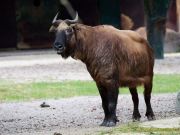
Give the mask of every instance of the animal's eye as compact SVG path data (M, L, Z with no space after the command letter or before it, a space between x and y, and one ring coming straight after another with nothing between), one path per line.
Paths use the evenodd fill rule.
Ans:
M66 29L65 32L67 34L72 34L73 32L72 28L68 28L70 29Z

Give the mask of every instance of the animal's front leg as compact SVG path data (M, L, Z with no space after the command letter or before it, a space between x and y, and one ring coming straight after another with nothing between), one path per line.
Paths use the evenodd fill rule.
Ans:
M116 114L116 110L118 95L119 91L118 93L118 89L108 89L107 95L108 101L107 105L108 107L108 113L109 111L107 121L105 126L112 127L110 126L115 126L117 121L118 121L117 118Z
M118 88L111 87L111 88L99 86L98 87L102 100L102 106L104 110L105 116L105 117L101 125L102 126L106 126L108 127L115 126L117 121L118 121L116 115L116 110L118 95Z
M99 84L97 84L98 89L102 100L102 105L104 112L105 117L103 123L102 122L101 126L105 126L106 121L107 123L108 115L109 113L107 104L108 102L106 92L106 88Z

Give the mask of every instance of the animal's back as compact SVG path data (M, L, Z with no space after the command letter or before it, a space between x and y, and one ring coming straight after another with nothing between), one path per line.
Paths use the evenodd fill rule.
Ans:
M153 72L154 61L153 54L151 47L149 46L147 41L137 33L133 31L127 30L119 30L111 26L106 25L102 26L96 27L96 29L102 36L102 40L107 41L108 45L112 47L108 47L110 51L112 60L117 68L118 68L118 72L120 80L120 85L123 86L133 86L131 87L138 85L148 82L152 80Z

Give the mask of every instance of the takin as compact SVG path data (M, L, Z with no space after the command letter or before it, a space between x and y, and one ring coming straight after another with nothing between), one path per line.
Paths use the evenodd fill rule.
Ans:
M88 71L96 83L98 89L102 100L102 105L104 112L105 116L101 126L115 126L118 121L116 114L116 109L119 91L119 87L128 87L132 96L132 99L134 107L133 113L132 115L133 121L139 121L141 116L138 108L139 100L137 91L136 87L140 85L144 85L144 97L146 105L146 115L148 120L154 120L155 116L152 109L150 100L151 98L153 76L153 72L154 60L153 51L146 40L137 33L129 30L119 30L109 25L101 25L92 27L78 23L78 13L74 20L65 20L57 19L58 13L54 19L51 27L49 31L56 33L55 40L53 46L56 51L60 55L64 58L72 57L72 58L81 60L86 66Z

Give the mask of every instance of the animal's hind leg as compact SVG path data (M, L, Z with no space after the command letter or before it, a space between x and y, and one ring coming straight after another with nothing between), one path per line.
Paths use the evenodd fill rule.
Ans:
M141 117L140 113L139 112L138 105L139 107L139 100L137 90L136 88L129 88L132 98L134 106L133 115L132 114L133 121L139 121Z
M146 115L149 121L150 120L154 120L155 118L155 116L152 109L150 100L151 100L152 85L152 83L147 83L149 84L145 84L144 87L145 88L144 91L144 97L146 105Z

